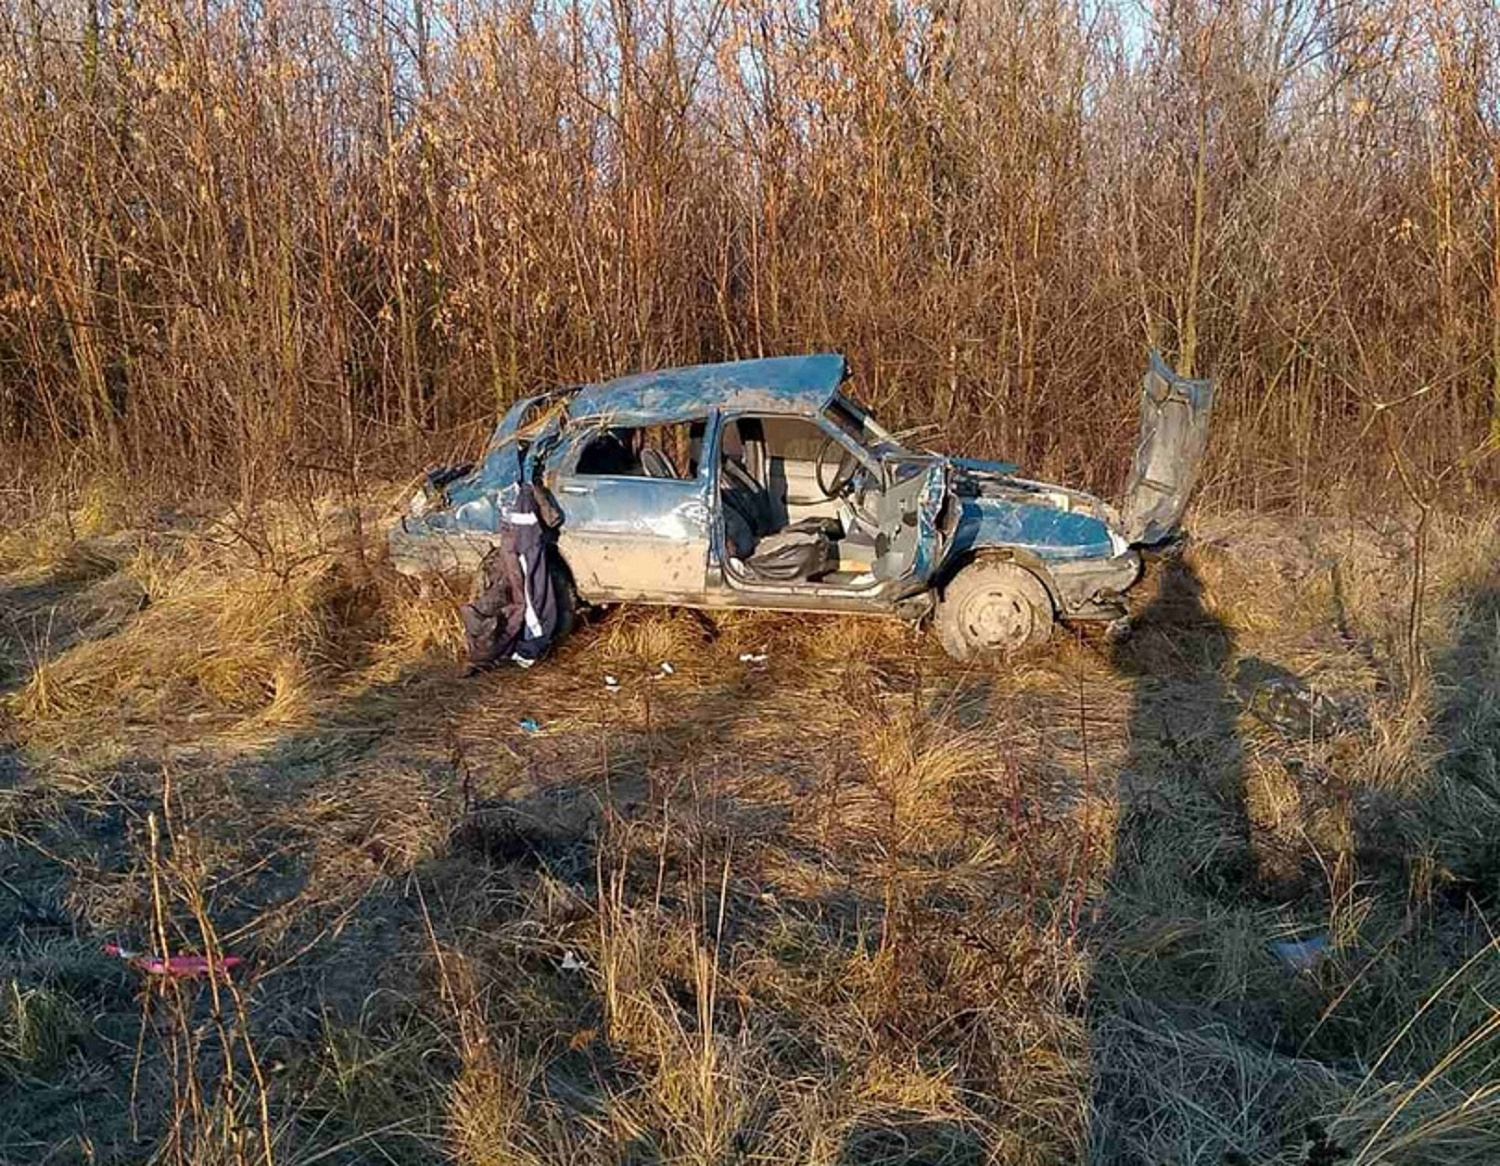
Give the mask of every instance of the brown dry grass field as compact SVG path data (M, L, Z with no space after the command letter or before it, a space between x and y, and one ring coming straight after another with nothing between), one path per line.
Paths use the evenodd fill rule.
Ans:
M674 1163L1405 1166L1500 1162L1500 315L1500 4L1465 0L0 0L0 1166L16 1164ZM539 391L672 364L837 349L850 356L858 399L920 445L1019 462L1036 477L1101 489L1125 477L1145 349L1217 384L1212 445L1183 554L1153 564L1130 641L1061 632L1045 650L989 669L953 665L925 633L879 621L625 610L597 613L537 669L463 679L453 595L419 595L390 572L381 539L406 473L475 455L498 410ZM135 952L243 959L229 977L161 982L103 951L110 942Z
M1412 629L1410 536L1398 521L1199 514L1185 554L1154 565L1127 643L1064 631L1045 652L983 670L950 663L929 636L887 621L622 609L598 614L537 669L463 679L450 596L418 597L381 564L378 513L312 505L244 523L231 512L132 514L88 493L80 505L15 522L0 547L0 1158L7 1162L558 1163L1486 1163L1500 1160L1500 957L1493 928L1500 883L1500 519L1432 517L1418 625ZM153 984L100 949L110 939L136 950L240 955L232 976ZM1276 677L1320 696L1302 723L1275 704Z

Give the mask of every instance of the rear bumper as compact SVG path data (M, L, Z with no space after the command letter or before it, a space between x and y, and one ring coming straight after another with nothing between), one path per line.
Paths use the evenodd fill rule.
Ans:
M433 576L453 577L473 574L494 544L493 536L480 532L458 531L435 531L409 527L413 520L403 518L389 533L387 538L391 565L399 573L417 578Z

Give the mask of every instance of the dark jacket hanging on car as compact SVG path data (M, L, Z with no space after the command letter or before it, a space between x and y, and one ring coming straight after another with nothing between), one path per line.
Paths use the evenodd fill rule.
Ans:
M497 541L481 563L474 600L460 607L470 665L478 670L508 659L524 667L534 663L547 651L558 628L559 611L548 532L560 523L560 512L546 492L524 482L518 486L514 503L502 510Z

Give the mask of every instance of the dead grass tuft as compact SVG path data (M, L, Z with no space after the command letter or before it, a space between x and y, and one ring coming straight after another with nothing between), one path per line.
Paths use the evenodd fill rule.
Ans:
M187 722L254 733L308 723L320 701L339 685L361 687L392 682L418 659L456 656L459 628L449 600L421 596L401 580L371 572L371 554L352 546L353 530L346 512L334 510L309 520L298 514L269 514L254 528L227 518L202 528L148 537L130 534L74 542L46 578L66 596L46 630L61 621L75 630L72 645L57 653L40 644L28 683L10 700L17 717L37 739L64 734L69 723L111 721L138 727Z
M434 940L433 954L438 965L442 994L450 1012L460 1063L457 1077L449 1087L444 1122L450 1155L463 1166L531 1166L552 1160L533 1146L529 1095L536 1071L523 1063L511 1043L494 1035L475 969L460 951L440 948Z
M347 584L330 565L283 586L269 581L226 578L210 571L188 569L127 628L106 640L86 642L41 665L15 701L19 718L41 731L70 721L107 718L151 722L230 715L271 724L290 724L307 713L312 678L326 661L339 607L350 599Z

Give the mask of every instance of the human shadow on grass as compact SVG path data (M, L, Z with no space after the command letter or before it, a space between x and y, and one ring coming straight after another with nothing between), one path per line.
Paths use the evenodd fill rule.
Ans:
M1187 1148L1173 1129L1174 1103L1160 1091L1190 1084L1154 1079L1144 1072L1140 1035L1159 1027L1164 1016L1189 1025L1212 1023L1221 996L1212 952L1200 949L1202 903L1236 902L1256 893L1256 875L1245 796L1245 760L1227 671L1236 646L1231 630L1206 606L1201 579L1182 554L1171 554L1160 565L1155 594L1134 622L1133 635L1113 650L1113 665L1134 684L1128 755L1120 772L1114 857L1096 939L1103 951L1093 970L1089 1008L1091 1067L1087 1160L1099 1166L1167 1161ZM1143 1146L1156 1146L1156 1156L1141 1152Z
M1460 596L1454 641L1433 665L1435 754L1414 789L1350 788L1338 774L1305 772L1301 747L1331 731L1361 731L1360 713L1312 693L1306 681L1278 665L1236 656L1234 636L1208 608L1191 562L1178 558L1162 563L1158 592L1139 617L1135 637L1116 651L1116 667L1133 682L1130 751L1121 771L1114 863L1100 912L1089 1004L1091 1067L1088 1159L1099 1166L1131 1166L1185 1157L1233 1165L1290 1153L1295 1162L1333 1163L1348 1155L1318 1105L1339 1065L1373 1060L1383 1045L1380 999L1412 990L1397 984L1405 968L1436 983L1492 938L1482 919L1500 897L1500 713L1500 589L1488 580ZM1352 873L1384 907L1381 960L1359 954L1348 994L1319 987L1330 938L1319 932L1302 942L1269 942L1279 922L1297 916L1328 919L1327 889L1294 868L1254 823L1247 807L1248 749L1236 726L1240 714L1278 731L1280 744L1256 764L1283 766L1308 804L1341 805L1350 827ZM1433 855L1438 875L1428 893L1414 892L1412 855Z
M1421 799L1417 814L1406 813L1400 818L1426 836L1426 846L1444 860L1431 892L1437 908L1461 915L1492 914L1500 905L1500 571L1493 570L1461 592L1454 639L1432 666L1434 701L1433 729L1441 745L1427 795ZM1378 823L1371 823L1371 834L1389 845L1389 829L1376 833Z

